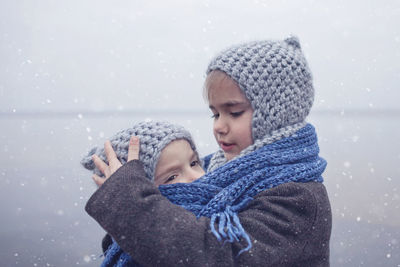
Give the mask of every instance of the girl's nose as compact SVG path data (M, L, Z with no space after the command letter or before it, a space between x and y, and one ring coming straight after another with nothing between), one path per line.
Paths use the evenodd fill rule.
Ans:
M222 135L226 134L228 130L228 126L226 122L223 118L219 117L218 120L214 121L214 132L215 132Z

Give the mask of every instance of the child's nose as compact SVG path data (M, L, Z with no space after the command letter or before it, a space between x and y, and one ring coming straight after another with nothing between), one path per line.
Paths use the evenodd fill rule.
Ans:
M197 170L193 168L189 168L184 177L188 180L185 182L189 183L192 182L196 180L205 174L206 173L202 170Z
M218 120L214 121L214 131L219 134L226 134L228 130L228 126L226 121L225 119L220 117Z

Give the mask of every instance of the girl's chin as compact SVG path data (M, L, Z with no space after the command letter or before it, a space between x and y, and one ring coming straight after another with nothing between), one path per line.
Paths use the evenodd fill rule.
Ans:
M229 161L238 155L235 153L230 153L224 152L224 155L227 160L228 161Z

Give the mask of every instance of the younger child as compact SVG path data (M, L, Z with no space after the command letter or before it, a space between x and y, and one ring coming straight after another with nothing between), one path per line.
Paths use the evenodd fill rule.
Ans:
M131 141L131 149L136 150L136 159L139 159L143 164L146 177L157 186L164 184L185 183L189 183L204 175L205 173L201 166L198 154L194 143L190 133L181 126L176 125L166 122L151 121L137 123L132 127L121 131L116 134L107 141L104 148L94 148L82 159L81 163L85 168L94 172L93 179L98 186L102 186L108 177L102 177L108 162L107 157L107 153L114 153L119 162L124 163L128 161L129 144ZM112 241L109 235L106 235L102 242L103 251L107 250L106 255L105 262L112 261L115 253L118 253L119 248L116 244L111 245ZM123 256L119 261L124 261ZM130 261L129 257L125 260Z
M96 184L100 186L105 182L102 165L108 163L106 147L110 145L112 147L111 151L115 153L117 158L121 164L125 164L128 160L129 141L134 137L134 146L138 146L139 160L143 163L147 178L157 186L163 184L186 183L192 182L205 174L201 166L198 154L193 140L190 133L181 126L166 122L157 121L139 122L132 127L118 132L106 142L105 148L99 147L95 147L82 159L81 163L87 170L93 170L93 178Z

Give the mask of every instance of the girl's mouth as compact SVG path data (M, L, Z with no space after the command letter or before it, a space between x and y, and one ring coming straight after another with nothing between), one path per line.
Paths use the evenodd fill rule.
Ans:
M234 144L224 143L225 142L220 142L220 146L224 152L228 152L234 148Z

